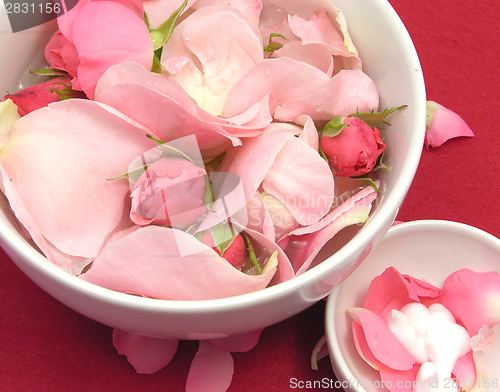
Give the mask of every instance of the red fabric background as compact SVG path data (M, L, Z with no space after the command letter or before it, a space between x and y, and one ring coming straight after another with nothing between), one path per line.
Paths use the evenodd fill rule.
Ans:
M459 113L475 131L475 138L451 140L438 149L424 151L416 177L399 214L398 220L437 219L453 220L473 225L500 237L500 215L498 206L500 158L500 133L497 129L500 111L500 82L498 74L500 39L500 4L495 0L458 0L421 1L390 0L409 30L419 54L426 81L428 97ZM112 345L111 329L86 318L63 306L37 287L1 252L0 257L0 391L122 391L183 391L189 366L197 348L197 342L182 342L174 359L168 367L152 375L137 375L123 356L118 355ZM311 381L334 377L328 359L320 361L320 371L311 371L309 359L313 346L324 333L323 322L324 300L305 312L265 330L257 347L247 353L235 354L235 375L229 391L291 391L290 378Z

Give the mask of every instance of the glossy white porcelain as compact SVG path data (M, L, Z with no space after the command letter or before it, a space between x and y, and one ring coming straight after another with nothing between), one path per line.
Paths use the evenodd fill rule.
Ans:
M500 239L474 227L451 221L427 220L410 222L397 225L391 228L384 239L359 268L334 290L328 299L325 317L325 325L332 366L337 377L348 392L374 392L387 391L380 385L380 379L375 372L358 354L352 336L352 320L346 311L351 308L362 306L367 291L371 281L388 267L393 266L403 274L407 274L435 285L441 287L448 276L454 271L466 268L479 272L500 271Z
M408 108L400 112L391 119L392 127L384 139L388 147L387 162L391 169L383 178L383 194L380 198L376 212L354 238L334 254L339 242L330 245L320 252L325 261L300 276L282 284L255 293L219 300L186 302L153 300L119 293L94 286L62 271L50 263L27 242L21 234L4 198L0 202L0 241L2 246L19 267L38 285L61 302L83 315L110 326L133 332L169 338L194 339L219 337L244 333L274 324L302 311L325 296L355 269L381 240L389 228L410 185L417 167L423 144L426 116L424 83L417 55L406 29L388 2L384 0L336 0L335 4L343 11L350 26L350 32L364 62L365 70L376 82L380 91L382 108L407 104ZM20 75L48 39L55 25L50 24L15 34L10 33L4 9L0 9L0 51L9 54L0 61L0 91L14 90ZM350 238L348 232L339 237Z

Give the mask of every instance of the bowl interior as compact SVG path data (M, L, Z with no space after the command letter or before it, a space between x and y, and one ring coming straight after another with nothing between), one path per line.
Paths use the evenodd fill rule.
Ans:
M350 33L361 56L367 73L377 84L381 97L381 109L405 104L409 107L393 117L391 129L384 136L388 149L386 164L392 169L383 176L383 193L379 199L377 209L366 225L334 255L328 258L329 250L339 248L333 244L322 253L327 260L300 276L279 285L254 293L226 299L205 301L159 301L117 293L87 283L57 268L32 248L22 235L4 197L0 194L0 242L8 254L28 276L44 290L71 308L99 322L130 331L165 337L182 338L195 331L198 336L224 335L248 332L279 322L308 307L329 293L331 289L349 274L381 239L390 226L414 176L422 150L426 115L424 83L417 55L406 29L395 12L387 1L357 0L337 0L333 3L345 14ZM44 45L58 26L54 22L12 35L5 9L0 8L0 49L9 54L0 64L0 90L14 92L26 83L21 77L32 64L38 62Z
M362 307L365 296L371 281L388 267L393 266L403 274L407 274L440 287L451 273L462 268L466 268L479 272L500 271L500 240L483 231L460 223L444 221L417 221L397 225L391 228L382 242L368 257L362 265L329 296L325 318L326 330L332 365L339 380L350 381L351 391L362 392L370 392L386 390L376 383L379 379L374 370L361 359L354 345L352 334L352 318L346 313L349 308ZM362 380L362 382L352 382L354 380Z

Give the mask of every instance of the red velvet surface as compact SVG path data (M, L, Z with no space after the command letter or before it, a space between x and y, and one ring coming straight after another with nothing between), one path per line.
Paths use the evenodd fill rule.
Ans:
M451 140L439 148L424 151L416 176L398 217L399 220L444 219L468 223L500 237L500 215L498 206L500 159L500 132L498 128L500 109L500 79L497 68L500 63L500 4L495 0L457 0L421 1L390 0L409 30L419 54L426 82L428 97L459 113L475 132L476 137ZM112 330L80 315L62 305L33 284L2 252L0 258L0 391L173 391L183 391L189 367L197 348L197 342L181 342L178 352L169 366L153 375L138 375L122 356L117 354L112 344ZM319 362L319 371L310 370L309 359L314 345L324 332L324 300L301 314L265 330L258 345L248 353L234 354L235 374L229 391L292 391L291 379L310 381L335 378L327 358Z

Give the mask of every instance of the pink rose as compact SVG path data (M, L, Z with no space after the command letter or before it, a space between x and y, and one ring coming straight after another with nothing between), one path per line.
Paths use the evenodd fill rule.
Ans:
M321 147L331 166L337 169L336 176L347 177L361 176L368 173L372 170L376 163L378 158L382 153L386 147L381 138L379 130L375 127L371 127L363 121L356 117L339 118L340 123L338 127L331 136L327 132L323 132L321 142Z
M14 94L5 96L5 100L9 98L18 106L18 111L21 116L23 116L33 111L43 107L46 107L49 103L56 102L69 98L85 98L85 95L79 91L74 92L71 88L71 79L67 77L59 77L26 88Z
M53 36L45 48L45 56L52 68L66 71L73 79L73 87L86 93L89 99L93 99L95 87L102 74L112 65L127 61L136 62L151 71L154 55L153 42L148 29L144 21L144 13L141 2L137 0L125 2L115 1L100 1L90 2L82 0L69 12L57 18L59 29ZM123 29L126 24L127 28Z
M160 159L148 167L135 184L131 192L132 205L130 215L131 220L138 225L146 225L154 223L167 225L185 229L193 224L206 213L205 198L206 187L205 170L197 166L190 161L182 158L169 157Z

